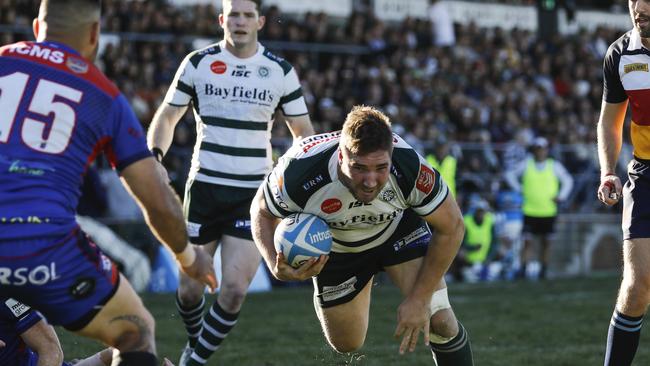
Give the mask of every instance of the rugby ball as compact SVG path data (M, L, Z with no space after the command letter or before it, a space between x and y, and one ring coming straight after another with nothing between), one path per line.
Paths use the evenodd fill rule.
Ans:
M288 262L292 267L296 268L306 261L311 258L329 254L332 243L332 235L326 222L320 218L314 215L303 213L295 213L283 219L277 227L274 234L274 243L277 253L282 252Z

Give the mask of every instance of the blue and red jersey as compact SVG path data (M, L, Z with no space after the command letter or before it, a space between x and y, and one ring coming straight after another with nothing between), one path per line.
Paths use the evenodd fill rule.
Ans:
M151 155L147 148L142 127L122 94L93 64L65 45L54 42L22 42L0 47L0 242L36 238L59 238L69 233L76 227L75 213L85 172L99 153L104 152L111 165L119 171L132 163Z

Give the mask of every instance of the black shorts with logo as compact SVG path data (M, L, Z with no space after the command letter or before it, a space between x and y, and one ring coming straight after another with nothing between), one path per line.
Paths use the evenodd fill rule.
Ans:
M416 258L425 256L431 237L431 232L425 221L411 210L405 210L397 229L385 243L377 247L358 253L330 253L328 262L320 273L313 279L315 288L318 294L318 299L321 307L326 308L345 303L351 301L365 286L372 277L386 267L406 262Z
M641 159L634 157L628 165L628 180L625 184L623 190L623 209L622 222L623 236L625 240L640 238L650 238L650 161Z
M191 243L202 245L220 239L223 234L245 239L252 240L249 209L257 189L226 186L202 182L194 180L187 183L183 208L188 228L188 233Z

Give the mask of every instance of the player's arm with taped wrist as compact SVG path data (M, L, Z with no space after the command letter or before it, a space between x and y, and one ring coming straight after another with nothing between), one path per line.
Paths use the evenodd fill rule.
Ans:
M614 203L608 200L617 200L621 192L621 186L620 179L615 175L617 161L621 150L622 142L624 120L628 102L627 100L621 103L610 103L602 101L601 112L597 128L598 144L598 154L601 173L601 184L599 188L599 198L604 202L608 204ZM605 191L616 194L616 196L602 197Z
M196 258L196 252L194 248L191 244L187 244L183 251L175 253L176 259L182 267L189 267L195 262Z
M423 219L433 228L433 235L425 256L415 284L409 295L419 299L430 299L436 288L443 278L460 248L463 240L464 232L464 226L463 217L453 196L449 194L438 208Z

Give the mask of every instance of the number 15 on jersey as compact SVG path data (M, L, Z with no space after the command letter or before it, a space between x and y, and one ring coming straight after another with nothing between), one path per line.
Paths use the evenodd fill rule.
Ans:
M8 75L0 76L0 143L8 143L13 127L19 122L20 134L23 143L33 150L50 154L59 154L65 151L70 141L77 117L73 106L79 104L84 94L80 91L46 79L39 79L32 95L25 95L31 76L21 72L15 72ZM27 105L27 111L33 113L35 118L26 117L19 121L15 121L20 108Z

